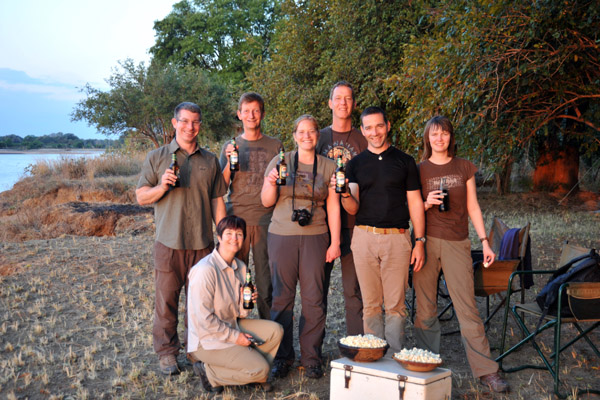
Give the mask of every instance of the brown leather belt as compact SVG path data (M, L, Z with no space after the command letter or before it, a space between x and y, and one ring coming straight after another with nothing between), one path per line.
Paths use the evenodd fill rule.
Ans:
M406 231L405 230L404 228L380 228L371 226L363 225L356 225L357 228L376 234L402 234Z

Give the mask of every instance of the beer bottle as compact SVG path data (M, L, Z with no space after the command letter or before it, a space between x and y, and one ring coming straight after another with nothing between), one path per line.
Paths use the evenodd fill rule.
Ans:
M176 153L172 153L172 161L169 167L169 169L173 170L174 174L176 175L176 182L170 186L175 187L179 187L180 185L180 169L177 163Z
M343 163L342 158L341 156L338 156L337 161L337 168L335 172L336 181L335 192L338 193L345 193L346 191L346 182L345 167Z
M253 295L255 289L253 284L252 284L250 271L248 270L246 274L246 281L244 285L243 286L243 308L247 310L250 310L254 308L254 303L252 299L252 293Z
M445 212L449 211L449 197L448 190L445 184L445 178L441 178L440 182L440 186L439 190L441 190L443 198L442 197L442 202L439 206L439 211L441 212Z
M231 143L234 147L230 154L230 170L233 171L238 171L239 169L239 157L238 148L235 141L235 137L234 139L232 139Z
M279 160L277 164L278 177L276 181L276 185L282 186L286 185L287 170L287 166L285 161L283 149L281 149L280 152L279 156Z

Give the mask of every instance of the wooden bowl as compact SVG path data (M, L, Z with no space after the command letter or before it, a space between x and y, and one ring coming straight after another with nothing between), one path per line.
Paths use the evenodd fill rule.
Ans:
M384 347L374 348L365 348L353 347L345 345L338 341L339 350L342 355L354 361L359 362L373 362L378 360L384 356L390 345L385 345Z
M442 362L436 363L425 363L409 361L398 359L394 354L393 359L402 365L405 369L417 372L428 372L442 365Z

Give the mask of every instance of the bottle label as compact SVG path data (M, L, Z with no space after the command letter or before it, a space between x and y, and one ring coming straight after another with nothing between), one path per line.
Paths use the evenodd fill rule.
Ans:
M345 181L345 174L342 172L336 172L336 185L340 187L341 187L345 186L346 182Z
M281 179L283 179L287 177L287 167L283 165L282 164L279 168L279 175Z
M237 151L232 151L230 155L230 163L233 164L237 163L238 161L238 155Z
M250 287L244 287L243 292L243 298L244 302L251 302L252 300L252 291Z

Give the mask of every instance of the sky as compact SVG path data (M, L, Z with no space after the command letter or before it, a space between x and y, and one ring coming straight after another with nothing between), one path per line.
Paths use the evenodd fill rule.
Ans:
M178 0L97 0L93 1L75 0L0 0L0 136L14 134L23 137L27 135L44 135L57 132L72 133L81 138L106 138L84 122L70 122L70 114L77 102L86 97L78 90L88 83L96 89L107 90L108 86L105 81L120 61L131 57L136 63L150 61L148 50L154 43L154 21L164 19Z

